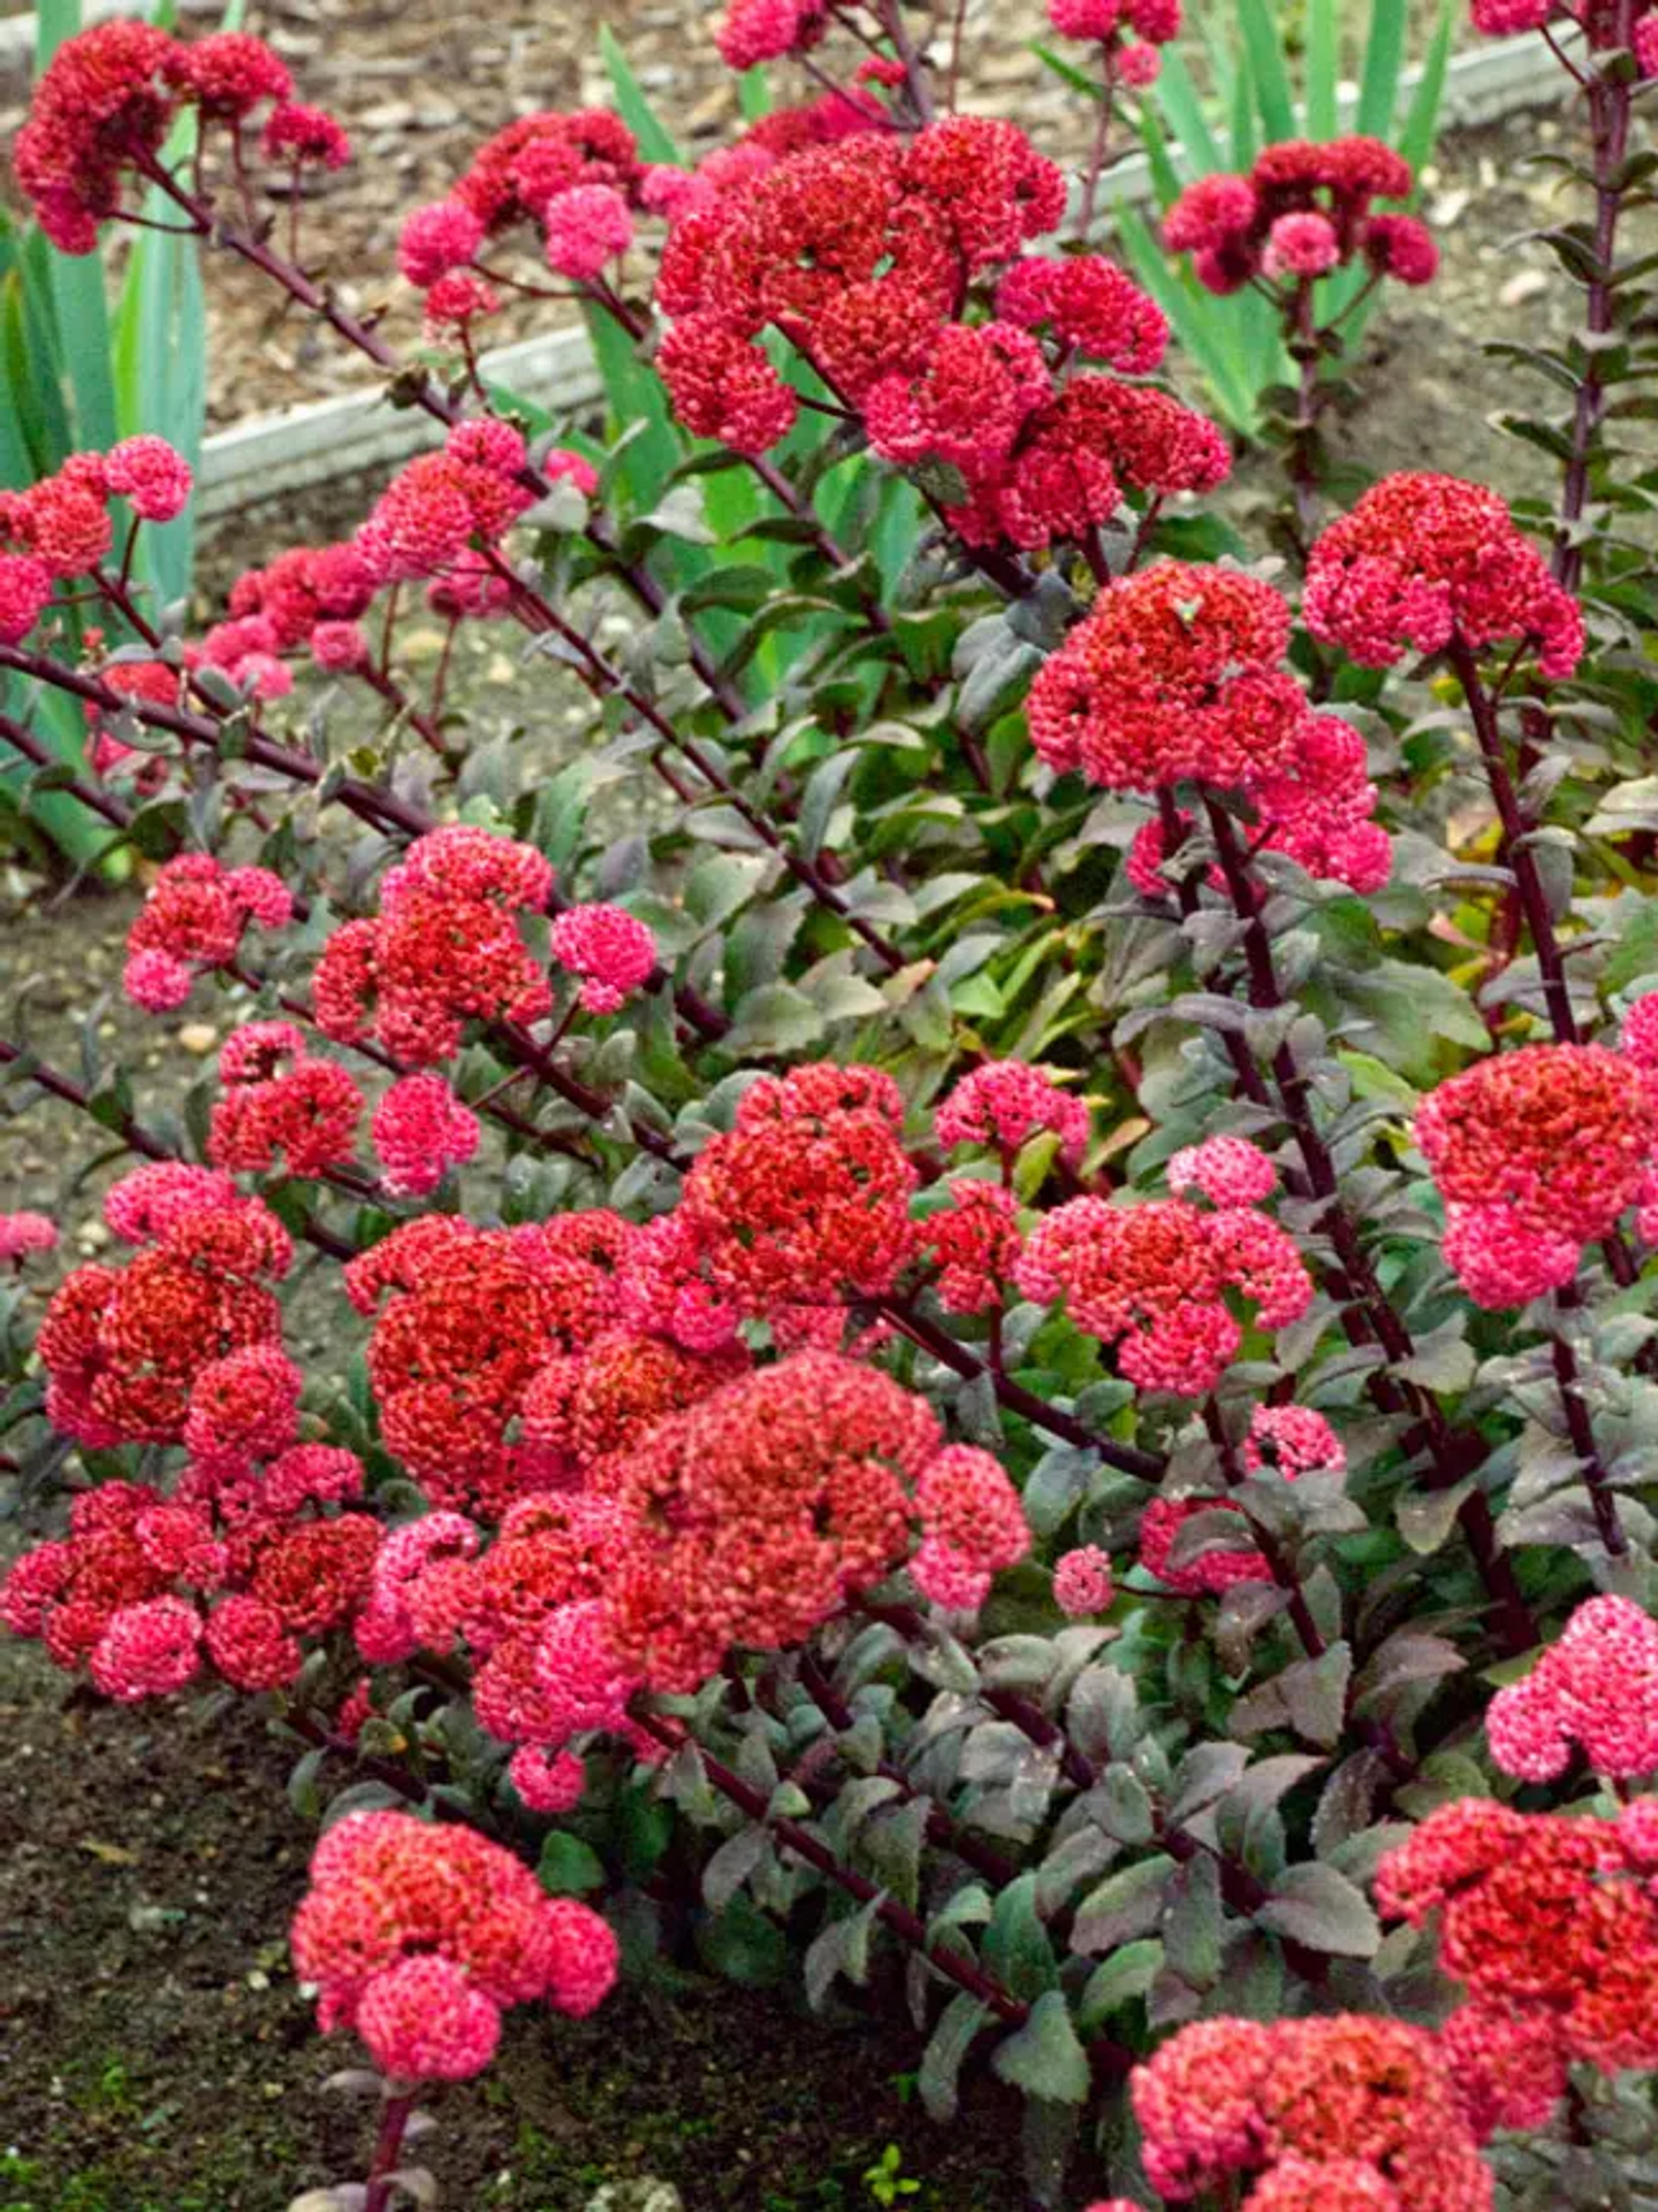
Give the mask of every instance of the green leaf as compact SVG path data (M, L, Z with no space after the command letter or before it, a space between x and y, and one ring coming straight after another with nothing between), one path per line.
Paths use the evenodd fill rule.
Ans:
M821 1010L798 988L782 981L757 985L738 1004L732 1028L722 1042L722 1049L732 1058L791 1053L817 1042L823 1034L823 1018Z
M774 1987L789 1971L788 1947L781 1931L740 1893L720 1914L698 1929L698 1949L710 1967L744 1987Z
M1443 0L1439 19L1398 143L1398 150L1418 173L1432 155L1438 135L1441 107L1453 40L1455 14L1453 0ZM1386 0L1378 0L1378 8L1385 8Z
M1234 0L1238 26L1254 86L1256 103L1266 141L1275 144L1297 137L1297 120L1280 36L1264 0Z
M1164 50L1156 86L1156 96L1189 168L1202 175L1218 173L1227 167L1224 155L1208 124L1200 100L1178 51L1172 45Z
M1035 1911L1037 1875L1031 1872L1020 1875L999 1895L981 1949L985 1967L1016 1997L1030 1999L1057 1986L1058 1969L1049 1935Z
M1316 1951L1333 1955L1364 1959L1376 1955L1382 1936L1374 1911L1362 1893L1333 1866L1321 1863L1309 1863L1286 1867L1272 1883L1272 1898L1254 1915L1258 1926Z
M994 2073L1028 2096L1056 2104L1081 2105L1088 2099L1090 2076L1087 2057L1075 2030L1063 1993L1053 1989L1036 1999L1026 2024L999 2044L991 2061Z
M601 24L598 37L600 55L614 89L617 110L637 141L640 155L647 161L678 167L685 167L683 155L655 113L621 46L608 24Z
M1163 1965L1164 1948L1160 1939L1146 1938L1121 1946L1091 1973L1078 2002L1078 2024L1083 2033L1094 2033L1105 2021L1125 2006L1146 1996Z
M1337 0L1308 0L1306 34L1307 137L1320 143L1335 138L1339 128L1339 25Z
M537 1865L537 1876L544 1890L555 1896L581 1895L603 1887L605 1877L603 1863L589 1844L565 1831L554 1831L544 1838Z
M1390 135L1403 59L1407 10L1398 0L1373 0L1370 33L1362 69L1359 97L1354 127L1357 133L1386 139Z
M926 2044L919 2070L918 2087L923 2106L934 2122L944 2123L954 2117L957 2105L957 2085L961 2067L974 2040L991 2015L988 2004L964 1990L953 1997L943 2012Z

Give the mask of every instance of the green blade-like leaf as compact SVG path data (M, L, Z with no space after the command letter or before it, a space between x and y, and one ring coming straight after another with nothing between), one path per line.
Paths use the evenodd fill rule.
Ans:
M43 71L62 43L82 29L81 0L40 0L36 11L35 64L37 75Z
M1315 141L1333 139L1339 128L1339 0L1308 0L1306 78L1307 91L1306 119L1307 135Z
M1167 137L1149 106L1142 106L1139 119L1140 136L1152 177L1156 198L1165 212L1180 195L1182 182L1174 162Z
M52 267L52 297L75 405L75 441L79 446L104 451L118 441L117 410L111 350L110 323L102 263L97 253L75 258L53 252Z
M1453 0L1445 0L1398 143L1399 151L1418 173L1430 156L1438 136L1440 112L1455 28Z
M612 84L618 112L636 138L641 156L649 161L683 167L685 161L676 143L658 118L608 23L599 28L600 55Z
M1120 202L1115 210L1115 223L1121 245L1137 277L1163 309L1183 349L1200 370L1223 416L1233 427L1247 435L1253 430L1255 416L1254 389L1242 372L1233 311L1242 304L1236 299L1218 302L1169 259L1138 211Z
M1031 49L1048 69L1072 90L1096 103L1102 95L1098 82L1042 42L1032 41Z
M1279 33L1263 0L1236 0L1237 20L1266 143L1281 143L1297 136L1296 112Z
M1370 33L1363 65L1355 128L1359 133L1385 138L1390 135L1404 54L1406 11L1398 0L1373 0Z
M763 64L756 64L743 73L738 80L739 105L744 121L752 125L771 112L774 104L770 88Z
M1245 171L1251 167L1260 149L1255 132L1256 100L1251 66L1247 49L1238 53L1230 110L1232 165L1236 170Z
M1156 82L1156 98L1184 158L1181 165L1189 174L1209 174L1224 170L1228 161L1204 113L1203 106L1179 53L1171 46L1164 51L1162 66Z

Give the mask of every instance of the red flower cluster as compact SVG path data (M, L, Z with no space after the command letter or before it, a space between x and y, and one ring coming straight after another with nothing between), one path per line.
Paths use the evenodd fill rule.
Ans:
M756 340L768 325L782 332L848 404L861 410L874 450L920 477L969 542L1037 547L1089 531L1114 514L1127 487L1159 493L1210 487L1227 473L1227 450L1214 427L1167 397L1097 373L1069 374L1073 356L1141 375L1157 367L1168 337L1163 314L1125 275L1101 258L1024 259L1023 247L1056 225L1063 209L1062 178L1011 124L957 116L927 126L907 143L890 130L818 142L741 165L689 198L665 248L656 303L673 321L656 362L681 417L692 430L756 453L785 435L795 419L796 398ZM969 319L969 297L979 271L1005 265L989 322Z
M1487 1308L1520 1304L1572 1280L1583 1246L1608 1234L1625 1209L1643 1195L1658 1140L1658 1099L1641 1067L1599 1044L1527 1046L1482 1060L1441 1085L1418 1109L1414 1132L1447 1207L1446 1255L1472 1297Z
M1151 1500L1143 1514L1139 1532L1139 1563L1162 1583L1185 1595L1222 1595L1236 1583L1272 1581L1271 1565L1263 1554L1248 1547L1248 1531L1242 1510L1225 1498L1205 1497L1175 1498L1159 1496ZM1237 1519L1238 1549L1227 1543L1207 1546L1193 1558L1175 1564L1171 1554L1183 1526L1200 1514L1223 1513Z
M59 1240L57 1226L49 1218L32 1210L0 1214L0 1263L20 1267L33 1254L47 1252L56 1248Z
M1312 548L1305 584L1303 616L1315 638L1340 647L1362 665L1390 666L1409 649L1431 654L1458 642L1477 652L1499 642L1523 642L1536 652L1541 674L1556 678L1571 674L1584 651L1583 622L1577 603L1554 579L1497 493L1460 479L1426 473L1401 473L1382 479L1324 532Z
M1157 1200L1127 1206L1089 1195L1071 1200L1040 1219L1028 1234L1014 1278L1026 1297L1046 1302L1063 1298L1073 1325L1116 1348L1118 1367L1137 1387L1198 1397L1213 1388L1242 1346L1242 1331L1226 1302L1230 1292L1254 1302L1259 1326L1273 1330L1299 1317L1311 1300L1313 1284L1293 1240L1269 1216L1242 1206L1206 1212L1181 1200Z
M355 2027L383 2072L400 2083L469 2078L483 2069L494 2054L504 2008L543 1999L569 2016L590 2014L615 1984L618 1953L616 1937L599 1915L572 1899L547 1897L531 1870L510 1852L465 1826L434 1825L395 1811L351 1814L326 1832L313 1856L310 1887L294 1918L290 1939L296 1971L318 1987L320 2026Z
M292 896L279 877L260 866L228 868L206 854L180 854L161 866L128 934L123 981L128 997L149 1012L172 1012L186 1003L197 972L234 963L245 927L251 922L270 931L285 926L293 915Z
M313 996L319 1026L331 1037L349 1043L370 1034L401 1060L428 1066L458 1052L468 1019L533 1021L551 1010L551 990L519 933L516 915L544 907L552 888L552 870L535 848L464 824L428 832L381 879L379 917L349 921L329 939L313 978Z
M523 1437L547 1457L548 1470L589 1492L613 1492L624 1457L659 1421L686 1409L748 1369L750 1358L740 1342L721 1346L703 1355L659 1336L621 1328L604 1334L578 1352L553 1360L537 1372L525 1395ZM621 1294L626 1302L628 1261L624 1261Z
M285 1273L293 1251L285 1231L260 1202L233 1199L186 1204L149 1233L144 1249L124 1267L93 1263L73 1271L54 1294L36 1345L48 1376L47 1411L55 1426L89 1447L108 1448L128 1442L166 1443L181 1441L199 1389L205 1407L217 1364L252 1347L278 1345L281 1312L266 1283Z
M377 584L440 576L457 564L474 545L493 546L534 501L535 493L525 478L528 455L522 434L498 418L480 416L456 425L441 452L422 453L406 465L384 492L351 542Z
M1003 1304L1021 1249L1017 1203L1011 1190L977 1179L957 1178L947 1184L952 1210L932 1214L927 1224L929 1254L939 1272L939 1299L947 1311L965 1314L987 1310Z
M1502 1771L1526 1781L1549 1781L1567 1771L1576 1743L1597 1774L1622 1780L1658 1773L1658 1623L1628 1598L1607 1595L1579 1605L1558 1643L1548 1648L1528 1676L1499 1691L1487 1711L1486 1729L1493 1759Z
M994 1570L1021 1556L1029 1545L1017 1492L989 1455L960 1446L940 1453L938 1420L927 1405L879 1371L828 1352L806 1352L733 1382L653 1429L619 1470L618 1498L634 1528L629 1548L603 1600L604 1634L619 1668L663 1690L690 1690L715 1671L730 1646L776 1648L799 1643L854 1595L880 1580L906 1559L918 1523L927 1565L950 1578L950 1602L976 1603Z
M702 1247L714 1285L749 1312L773 1319L792 1307L829 1307L848 1297L878 1297L890 1291L918 1245L908 1208L919 1176L899 1142L903 1103L890 1078L871 1068L823 1064L756 1081L744 1096L732 1132L709 1142L686 1177L679 1210Z
M116 20L82 32L61 45L36 87L29 116L14 143L14 169L43 231L60 250L76 255L94 251L99 223L121 213L123 184L128 170L147 173L155 166L180 106L195 106L203 127L217 123L237 128L264 100L286 104L292 83L287 68L265 42L242 33L216 33L187 44L143 22ZM320 112L278 106L267 125L266 150L273 158L323 161L331 167L345 158L343 132Z
M722 58L731 69L740 71L790 53L807 52L821 40L828 22L827 0L732 0L714 35Z
M1521 1814L1489 1799L1469 1799L1440 1808L1381 1862L1376 1881L1379 1908L1418 1927L1437 1912L1441 1966L1467 1986L1467 2000L1443 2032L1455 2065L1458 2094L1478 2131L1545 2125L1565 2087L1568 2065L1584 2062L1607 2074L1658 2067L1658 1907L1653 1894L1658 1857L1647 1801L1637 1801L1616 1824L1589 1818Z
M1280 665L1290 647L1291 615L1283 596L1261 580L1232 571L1164 561L1111 587L1035 677L1025 709L1037 754L1058 773L1077 770L1107 787L1148 792L1189 777L1223 786L1246 785L1292 767L1307 705L1297 684Z
M1492 36L1507 36L1537 30L1553 21L1574 23L1582 28L1592 50L1617 46L1622 37L1621 21L1629 21L1631 40L1642 77L1658 76L1658 13L1654 12L1653 0L1633 0L1627 18L1605 0L1473 0L1472 18L1474 29Z
M1212 174L1193 184L1175 201L1164 221L1163 240L1173 252L1191 253L1198 280L1214 293L1233 293L1262 277L1295 288L1362 257L1375 272L1415 286L1430 282L1437 270L1437 250L1425 226L1412 216L1372 214L1375 200L1406 200L1415 184L1411 165L1382 142L1364 137L1347 137L1324 144L1288 141L1266 147L1248 175Z
M1267 2024L1230 2017L1199 2022L1181 2029L1131 2075L1130 2094L1141 2130L1146 2175L1164 2197L1177 2203L1235 2188L1241 2177L1265 2175L1247 2203L1289 2212L1289 2208L1386 2208L1386 2212L1490 2212L1494 2185L1459 2105L1452 2070L1433 2036L1395 2020L1339 2014Z
M222 1092L213 1110L208 1144L208 1157L215 1166L233 1172L269 1173L282 1161L283 1173L298 1177L315 1176L351 1158L365 1099L355 1080L336 1061L307 1056L304 1037L294 1025L279 1020L246 1024L228 1039L218 1060Z
M367 1352L385 1442L438 1504L467 1505L476 1499L495 1512L516 1493L535 1486L540 1466L533 1449L512 1441L531 1378L553 1358L591 1344L619 1319L618 1265L631 1231L614 1216L572 1215L515 1230L483 1231L452 1216L434 1214L408 1223L347 1267L348 1289L360 1310L371 1311L385 1297Z

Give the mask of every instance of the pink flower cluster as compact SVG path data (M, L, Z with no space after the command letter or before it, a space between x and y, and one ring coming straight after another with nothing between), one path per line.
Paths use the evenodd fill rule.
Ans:
M1165 2199L1176 2204L1235 2191L1244 2178L1260 2176L1246 2203L1288 2212L1491 2212L1495 2186L1459 2102L1453 2064L1433 2035L1395 2020L1337 2014L1303 2020L1214 2019L1182 2027L1131 2075L1130 2089L1147 2178Z
M720 55L729 67L740 72L790 53L807 52L821 40L828 22L827 0L732 0L714 33Z
M1568 2067L1584 2063L1607 2075L1658 2068L1658 1829L1649 1799L1637 1800L1616 1820L1521 1813L1486 1797L1441 1806L1381 1861L1375 1888L1380 1911L1419 1928L1436 1914L1441 1967L1466 1986L1466 1999L1442 2031L1459 2101L1481 2138L1498 2129L1546 2127L1566 2089Z
M390 1195L423 1196L435 1189L450 1168L465 1164L476 1153L481 1137L481 1123L442 1078L432 1073L404 1077L389 1088L376 1106L371 1126L372 1140L383 1167L382 1183Z
M1114 1348L1120 1371L1139 1388L1199 1397L1212 1389L1243 1345L1242 1329L1227 1304L1228 1293L1253 1302L1260 1327L1273 1330L1299 1317L1311 1300L1314 1285L1292 1238L1270 1217L1246 1206L1206 1212L1180 1199L1125 1205L1084 1195L1043 1216L1028 1234L1014 1273L1023 1295L1046 1303L1062 1298L1073 1325Z
M586 1012L598 1016L614 1013L653 975L657 963L655 940L648 928L624 909L610 904L594 903L570 907L556 916L550 938L553 958L581 979L580 1003Z
M1643 1199L1658 1142L1658 1100L1643 1068L1602 1045L1526 1046L1483 1060L1441 1085L1418 1108L1414 1132L1447 1208L1446 1255L1470 1296L1492 1309L1521 1304L1573 1279L1583 1246L1608 1235L1626 1207Z
M272 931L284 927L293 916L292 895L278 876L261 866L226 867L206 854L185 854L162 865L128 934L123 982L128 998L153 1013L175 1011L187 1001L197 973L234 964L248 923Z
M1615 47L1620 37L1620 10L1601 0L1473 0L1472 18L1474 29L1492 36L1509 36L1540 29L1552 22L1575 24L1582 28L1592 50ZM1642 78L1658 76L1658 15L1652 0L1632 0L1628 16L1630 40Z
M26 638L52 600L54 584L94 573L112 547L115 531L109 502L124 497L137 521L167 522L182 512L190 495L192 474L185 458L161 437L144 434L123 441L106 453L74 453L58 471L21 492L0 492L0 642L15 646Z
M1178 36L1182 19L1181 0L1048 0L1048 18L1054 30L1062 36L1099 44L1107 48L1105 65L1113 78L1127 85L1143 86L1153 82L1158 71L1159 48Z
M1527 1782L1551 1781L1568 1770L1575 1744L1597 1774L1619 1780L1643 1778L1658 1772L1658 1623L1630 1599L1608 1595L1593 1598L1577 1607L1559 1641L1547 1649L1528 1676L1497 1692L1486 1713L1486 1727L1492 1758L1501 1771Z
M30 1255L54 1250L59 1241L58 1227L49 1218L34 1211L24 1210L8 1214L0 1214L0 1264L9 1263L19 1267Z
M543 1999L569 2016L593 2012L615 1984L619 1953L615 1936L601 1917L574 1899L546 1897L531 1871L510 1852L466 1826L432 1824L395 1811L349 1814L325 1833L313 1856L309 1887L295 1916L290 1939L296 1971L319 1991L319 2020L324 2029L354 2027L384 2074L399 2084L467 2079L483 2070L495 2053L503 2010Z
M1009 1164L1019 1151L1038 1135L1048 1132L1059 1139L1060 1157L1074 1169L1082 1158L1090 1132L1086 1102L1060 1087L1049 1070L1017 1060L984 1063L964 1076L934 1114L934 1130L939 1144L951 1149L972 1144L997 1151Z
M1552 577L1533 543L1516 527L1503 499L1485 488L1445 476L1409 472L1387 477L1327 528L1313 546L1305 581L1303 616L1314 637L1339 647L1363 666L1391 666L1408 650L1431 654L1459 644L1476 653L1499 643L1523 643L1536 653L1540 672L1547 678L1570 676L1582 655L1585 629L1578 604Z
M1406 200L1414 187L1411 165L1380 140L1348 136L1324 144L1290 140L1266 147L1247 175L1211 174L1189 185L1169 210L1163 230L1169 250L1190 254L1198 280L1213 293L1230 294L1263 278L1294 289L1361 258L1375 274L1412 285L1427 284L1437 272L1438 252L1425 225L1408 214L1371 212L1375 200Z
M551 1010L551 989L520 934L516 915L544 908L552 890L553 871L535 848L467 825L454 825L422 836L381 879L379 915L347 922L329 939L313 977L313 995L318 1024L326 1035L346 1043L370 1036L402 1060L423 1067L451 1058L459 1051L468 1020L534 1021Z

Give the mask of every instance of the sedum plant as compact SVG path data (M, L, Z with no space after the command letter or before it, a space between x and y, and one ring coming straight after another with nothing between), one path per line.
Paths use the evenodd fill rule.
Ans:
M1643 864L1643 610L1619 546L1578 561L1588 496L1635 510L1609 435L1614 373L1579 374L1559 526L1534 542L1494 490L1426 472L1388 477L1333 516L1299 508L1301 568L1194 558L1230 462L1225 437L1167 389L1164 317L1130 276L1066 229L1066 178L1013 123L959 113L951 29L909 12L738 0L720 33L733 66L798 60L818 88L689 170L607 111L515 122L402 235L427 344L405 362L265 220L261 179L332 165L345 139L258 40L110 23L66 46L43 81L15 161L43 228L77 255L160 193L178 225L246 264L375 362L434 433L346 539L293 547L238 579L221 620L192 630L114 550L186 511L188 461L154 434L76 455L0 507L0 668L85 714L89 757L67 784L25 717L0 715L0 739L155 866L127 939L124 992L158 1018L214 999L232 1022L215 1071L162 1112L140 1115L125 1070L0 1042L9 1103L84 1111L135 1161L102 1200L113 1251L35 1294L52 1216L7 1217L7 1446L31 1492L67 1492L62 1528L10 1569L0 1614L106 1698L254 1697L295 1745L294 1805L325 1825L293 1942L325 2027L361 2036L381 2118L367 2176L301 2199L308 2210L429 2201L418 2094L487 2065L506 2007L590 2010L616 1972L689 1942L714 1969L908 2008L936 2118L981 2063L1022 2096L1035 2201L1183 2204L1444 2212L1600 2202L1652 2175L1658 1694L1651 1249L1658 1237L1658 955ZM1366 139L1281 150L1218 241L1298 301L1309 259L1403 238L1388 149ZM609 449L578 447L489 386L478 341L506 289L579 304L654 395ZM480 744L441 660L410 665L409 621L522 634L524 729ZM1615 264L1617 216L1645 173L1606 162L1590 320L1640 317L1641 264ZM1178 33L1175 9L1101 5L1084 24L1108 83ZM1632 8L1573 62L1626 132L1639 64ZM322 1353L300 1363L296 1294L327 1302ZM132 641L79 642L64 610L92 602Z

